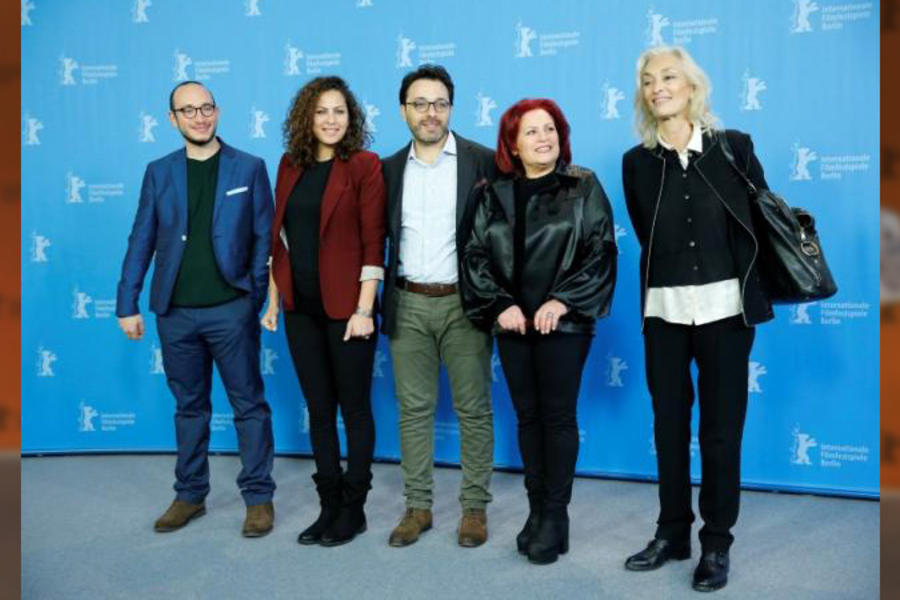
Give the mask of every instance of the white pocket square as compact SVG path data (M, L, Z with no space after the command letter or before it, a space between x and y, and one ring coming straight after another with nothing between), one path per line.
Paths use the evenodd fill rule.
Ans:
M241 186L243 187L239 187L226 191L225 195L228 196L236 195L237 194L248 191L249 188L246 186Z

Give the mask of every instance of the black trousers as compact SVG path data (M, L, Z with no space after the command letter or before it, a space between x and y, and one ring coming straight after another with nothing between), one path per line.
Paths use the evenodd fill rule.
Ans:
M373 364L377 338L375 334L369 339L353 338L343 341L347 321L295 312L285 312L286 334L295 369L307 403L311 442L317 473L313 476L323 505L363 503L371 486L371 465L374 451L375 433L370 398ZM340 449L337 428L337 412L339 406L343 418L347 444L347 471L343 474L340 462Z
M741 447L748 397L748 362L755 332L754 328L745 326L740 315L700 326L672 324L657 318L646 318L644 336L647 380L654 410L654 432L658 466L660 510L656 537L673 541L689 540L693 520L690 471L691 416L694 393L690 368L692 360L696 361L698 369L697 383L700 407L699 437L702 471L699 506L704 525L698 534L704 551L727 551L734 540L730 530L736 523L739 511Z
M524 481L530 505L540 507L548 515L565 515L570 500L579 446L579 434L576 411L582 372L591 343L591 336L586 334L554 333L546 335L530 332L524 336L516 334L504 334L497 337L499 355L513 404L517 414L519 447L524 467Z

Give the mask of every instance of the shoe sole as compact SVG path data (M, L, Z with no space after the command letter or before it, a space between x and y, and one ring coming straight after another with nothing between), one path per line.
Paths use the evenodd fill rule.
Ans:
M418 540L422 533L424 533L432 528L431 523L421 529L418 536L414 539L410 541L401 541L389 540L389 545L392 547L405 547L413 544Z
M246 538L258 538L263 537L267 535L272 531L274 527L270 526L267 530L251 531L242 531L242 536Z
M714 585L708 585L692 584L693 589L700 592L711 592L716 591L723 588L727 585L727 580L720 584Z
M545 557L533 557L528 554L528 561L533 564L540 565L544 565L551 564L557 561L559 556L564 555L568 552L568 547L565 547L565 549L560 549L556 554Z
M303 545L319 545L320 541L320 538L316 538L310 539L305 540L298 537L297 542L298 544Z
M361 534L367 531L367 525L364 523L359 530L350 537L346 539L342 540L330 540L326 541L322 540L319 541L319 545L323 547L333 547L343 545L352 541L356 536Z
M189 516L183 524L173 527L160 527L154 526L154 531L161 533L166 533L178 530L184 527L188 524L193 520L202 516L206 514L205 507Z
M462 547L469 548L474 548L484 544L487 540L476 541L466 539L468 540L458 540L458 545Z

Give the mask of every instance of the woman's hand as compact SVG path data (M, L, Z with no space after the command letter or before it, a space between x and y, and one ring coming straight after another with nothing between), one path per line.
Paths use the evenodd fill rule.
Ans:
M517 305L513 305L504 310L497 318L497 322L502 329L508 331L515 331L525 336L527 326L525 317L521 310Z
M279 307L277 302L272 302L270 301L262 318L261 319L261 325L269 331L273 332L277 331L278 318L279 314Z
M534 319L534 325L536 330L543 334L547 334L557 329L559 320L562 316L568 312L568 308L561 302L555 299L551 299L546 302L536 311Z
M368 339L374 332L374 319L370 316L365 316L355 313L348 319L343 341L345 342L354 337Z

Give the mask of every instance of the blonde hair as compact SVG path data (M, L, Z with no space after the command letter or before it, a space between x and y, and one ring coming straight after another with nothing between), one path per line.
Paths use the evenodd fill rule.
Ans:
M679 59L684 75L694 89L689 101L689 120L699 123L703 132L717 129L718 119L711 111L710 106L711 85L706 74L682 46L657 46L646 50L638 58L636 69L636 89L634 101L635 111L635 126L644 148L653 149L658 145L658 122L644 100L642 90L642 74L648 63L654 58L664 55L671 55Z

